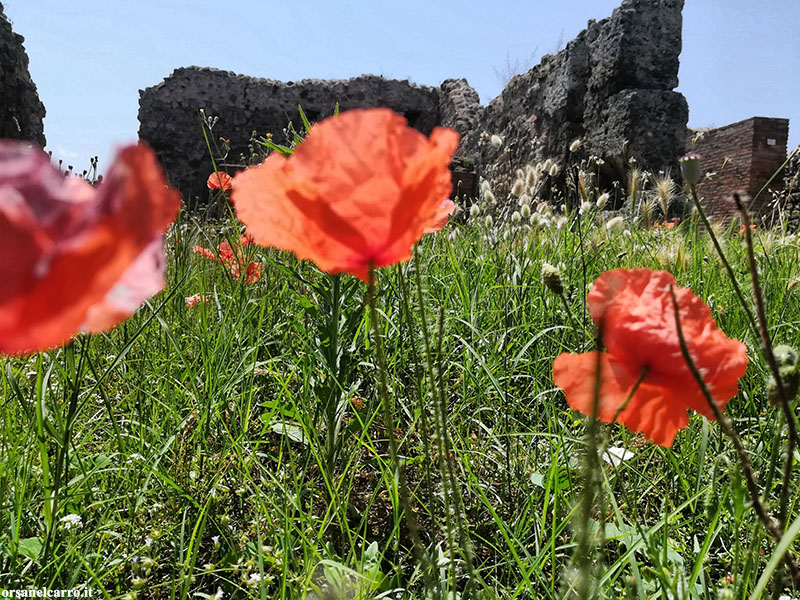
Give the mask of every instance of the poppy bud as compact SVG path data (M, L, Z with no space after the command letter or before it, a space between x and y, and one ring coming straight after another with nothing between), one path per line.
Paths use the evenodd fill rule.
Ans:
M543 263L542 268L542 280L545 286L557 295L562 295L564 292L563 285L561 280L560 271L557 267L547 263Z
M800 380L800 371L797 352L793 347L786 345L780 345L775 347L773 351L782 385L789 401L794 399L798 390L798 384ZM774 405L780 404L780 397L777 383L773 377L769 376L767 379L767 392L769 401Z
M691 186L697 185L701 178L701 163L700 165L701 155L694 153L689 153L679 159L682 176L687 183Z

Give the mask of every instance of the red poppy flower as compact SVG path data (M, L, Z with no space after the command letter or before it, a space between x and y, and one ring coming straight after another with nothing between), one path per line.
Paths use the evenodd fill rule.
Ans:
M210 189L232 190L232 177L228 174L219 170L218 172L212 172L207 179L207 187Z
M435 233L442 229L447 223L451 214L453 213L456 207L455 203L449 199L445 199L441 203L434 220L430 225L424 229L423 234Z
M562 354L555 360L553 377L557 386L563 389L570 407L589 416L593 411L598 365L600 370L600 386L597 416L601 421L612 422L620 409L617 420L633 431L642 433L661 446L670 446L677 432L688 424L688 410L694 410L713 420L713 413L684 360L680 347L669 288L676 282L670 273L645 269L620 269L604 273L596 281L587 298L591 316L600 329L607 353ZM738 379L744 375L747 365L746 346L737 340L729 339L718 329L708 306L689 289L674 287L683 335L690 353L717 405L722 410L738 390ZM644 379L634 388L644 372Z
M234 247L226 240L221 243L217 246L217 254L211 250L198 245L194 246L192 251L229 268L231 274L234 279L239 280L241 276L241 270L247 258L241 248L252 243L252 238L248 235L242 235L238 243L238 246ZM245 274L245 283L254 283L259 280L263 271L263 264L254 262L248 262Z
M191 296L185 298L185 303L186 307L190 308L195 307L200 304L200 302L208 303L210 299L206 296L198 293Z
M161 235L173 220L180 206L180 197L176 191L169 189L152 151L144 145L127 147L121 151L102 184L94 188L79 178L65 177L51 165L47 154L24 143L0 141L0 320L0 352L11 354L29 353L62 345L79 331L96 332L109 329L131 315L145 299L163 289L165 260L161 246Z
M259 165L234 176L232 198L237 214L257 243L291 251L300 259L309 259L329 273L348 272L366 281L370 267L376 268L409 260L412 245L441 220L442 203L452 190L449 166L459 140L458 132L443 128L435 128L429 138L407 126L405 119L386 108L350 110L312 126L306 139L288 159L275 152Z

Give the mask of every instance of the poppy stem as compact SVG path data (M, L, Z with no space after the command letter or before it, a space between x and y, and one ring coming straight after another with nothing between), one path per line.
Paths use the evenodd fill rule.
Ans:
M390 402L386 374L386 362L385 353L378 323L379 316L376 299L376 283L374 266L370 263L368 271L368 287L367 296L370 309L370 317L378 364L379 395L381 399L384 426L387 432L390 454L390 463L395 472L393 479L396 483L401 515L405 514L415 557L424 567L428 566L427 556L419 536L419 530L415 514L410 505L408 489L404 468L399 457L398 443L395 434L393 403ZM425 568L426 573L431 569Z
M792 473L794 448L798 445L798 434L797 427L790 402L773 349L772 341L769 334L764 301L758 274L758 267L755 256L749 214L739 193L734 193L733 197L743 225L752 284L761 336L761 345L777 389L779 401L785 417L789 434L786 447L783 483L781 491L778 519L781 527L785 529L790 483Z
M730 422L722 413L712 396L702 376L690 355L683 333L680 321L679 307L674 292L674 286L670 283L670 294L673 305L677 332L682 355L716 419L725 433L732 441L737 453L742 471L756 512L766 530L777 544L781 541L783 533L778 523L768 514L764 505L761 501L753 470L744 445ZM800 568L790 553L786 552L782 558L788 569L795 585L800 585Z

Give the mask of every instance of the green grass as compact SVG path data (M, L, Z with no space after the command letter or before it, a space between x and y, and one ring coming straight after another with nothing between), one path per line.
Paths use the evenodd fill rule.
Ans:
M672 230L634 227L608 232L594 211L570 226L488 231L481 216L423 238L414 261L378 272L378 324L386 351L386 370L409 497L404 503L380 406L378 366L364 284L347 275L333 277L276 250L248 246L252 259L265 262L262 280L250 285L233 280L223 267L190 252L195 243L210 247L237 233L233 223L204 227L184 216L168 235L169 285L134 317L109 334L78 338L64 350L23 359L3 359L0 441L0 589L91 587L98 598L193 598L211 598L221 588L225 598L426 598L572 599L579 574L574 566L584 474L585 418L570 410L552 380L552 360L562 352L590 351L595 337L584 306L587 287L603 271L624 266L665 269L709 303L722 331L749 344L749 370L726 413L741 436L772 514L779 504L785 434L779 410L767 403L764 380L768 370L726 273L704 233L689 218ZM754 513L733 447L716 424L696 415L669 450L655 446L621 427L601 425L602 437L635 453L618 467L599 462L600 499L591 506L588 534L596 547L590 584L602 598L749 598L775 549ZM783 231L758 230L755 239L770 326L776 342L800 346L799 241ZM745 248L735 226L719 235L745 295L751 295ZM566 307L541 281L542 263L559 264L567 298ZM791 479L788 524L799 517L797 475ZM766 587L768 595L791 584L779 565ZM415 550L405 504L413 509L422 547ZM210 301L187 309L183 297L203 293ZM66 515L79 515L82 524L67 528Z

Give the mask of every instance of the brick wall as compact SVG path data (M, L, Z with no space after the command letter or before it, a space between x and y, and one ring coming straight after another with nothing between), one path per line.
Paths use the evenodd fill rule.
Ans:
M702 156L702 166L708 176L698 187L700 195L710 216L725 219L735 215L736 209L732 199L733 192L743 190L753 199L751 210L756 213L763 212L772 196L766 191L756 198L758 193L785 160L789 123L787 119L755 117L715 129L704 130L702 139L692 149ZM774 180L774 188L781 188L781 175Z

